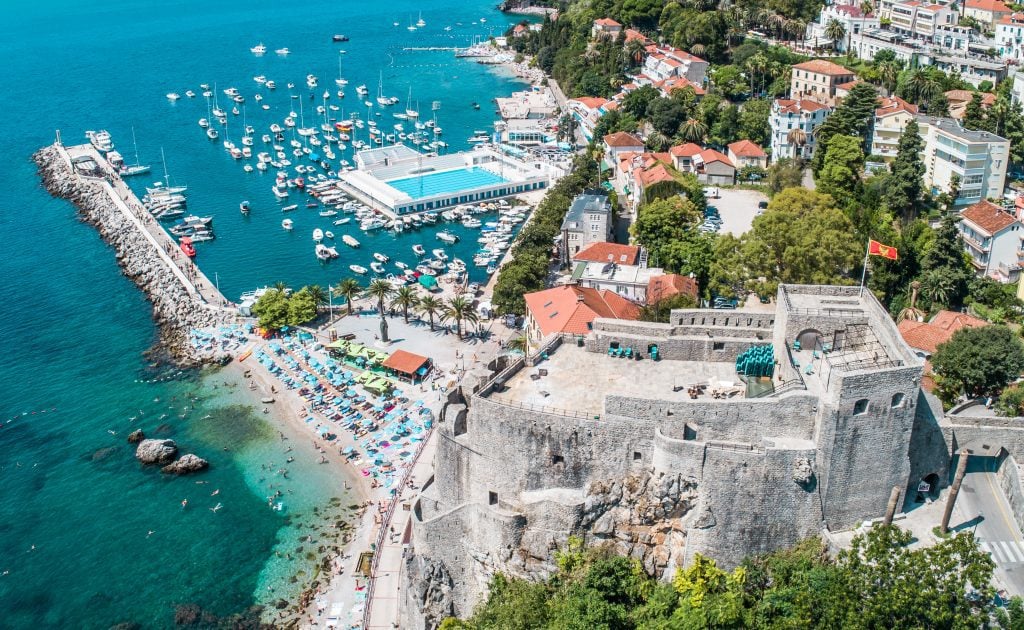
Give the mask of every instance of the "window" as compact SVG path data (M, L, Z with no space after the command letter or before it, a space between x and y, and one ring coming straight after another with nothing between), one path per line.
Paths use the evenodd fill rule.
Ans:
M855 402L853 413L855 415L862 415L867 413L869 403L868 399L860 399Z
M725 345L724 342L713 342L713 350L717 351L724 350Z
M556 454L552 455L552 465L555 465L564 464L564 457L560 455Z
M498 502L498 496L496 492L492 491L488 493L489 505L496 505Z
M634 451L633 454L633 461L641 461L642 459L642 453L640 452Z
M897 393L892 396L891 402L891 408L898 408L903 406L905 401L905 395L902 393Z

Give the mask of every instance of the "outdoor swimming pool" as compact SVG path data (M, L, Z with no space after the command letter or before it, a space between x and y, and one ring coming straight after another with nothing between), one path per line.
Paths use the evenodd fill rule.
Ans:
M392 180L386 182L389 186L409 195L413 199L420 199L433 196L470 190L481 187L504 183L508 180L478 167L472 167L448 171L434 172Z

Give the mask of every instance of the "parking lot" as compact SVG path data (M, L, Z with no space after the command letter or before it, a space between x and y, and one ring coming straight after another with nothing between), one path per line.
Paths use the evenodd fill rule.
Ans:
M721 222L716 232L720 234L727 233L738 236L750 230L754 219L758 212L758 204L769 200L765 194L750 190L717 188L718 198L708 197L707 201L708 205L717 209ZM704 229L711 230L716 226L706 223Z

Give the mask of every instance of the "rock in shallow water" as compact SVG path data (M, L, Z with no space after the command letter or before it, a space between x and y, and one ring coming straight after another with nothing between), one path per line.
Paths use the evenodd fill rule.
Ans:
M163 467L162 472L170 474L182 475L197 472L205 469L210 465L207 461L191 453L185 455L176 461Z
M178 451L176 443L172 440L168 439L161 440L157 439L147 439L139 442L136 452L136 458L144 464L159 464L163 465L171 463L175 458Z
M129 434L127 438L128 443L135 444L140 442L145 439L145 435L141 429L137 429Z

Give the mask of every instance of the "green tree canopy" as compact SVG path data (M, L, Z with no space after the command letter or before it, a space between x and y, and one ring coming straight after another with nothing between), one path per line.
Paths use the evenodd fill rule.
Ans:
M800 188L791 188L783 191L774 197L765 213L755 218L752 229L745 237L743 253L750 270L751 278L765 277L770 281L804 284L848 284L861 256L863 244L856 241L852 224L845 214L837 208L832 196Z
M818 153L824 148L824 158L816 178L817 185L822 191L831 194L841 205L846 206L855 202L860 185L865 159L862 138L841 134L830 136L825 147L819 146Z
M252 308L252 312L257 316L260 327L269 330L278 330L288 325L289 321L288 299L283 291L277 288L266 291L256 302Z
M977 328L965 328L957 331L949 341L939 346L937 351L931 358L933 368L945 383L971 397L996 394L1009 383L1020 377L1024 367L1024 345L1014 333L1003 325L991 325Z
M297 326L310 321L316 318L318 310L318 305L313 294L310 291L308 287L303 287L302 289L292 294L288 299L288 326Z
M920 156L924 145L920 136L916 120L911 119L900 138L896 157L890 165L890 173L885 182L885 202L891 212L902 219L905 225L911 222L918 216L924 192L923 178L926 168Z

